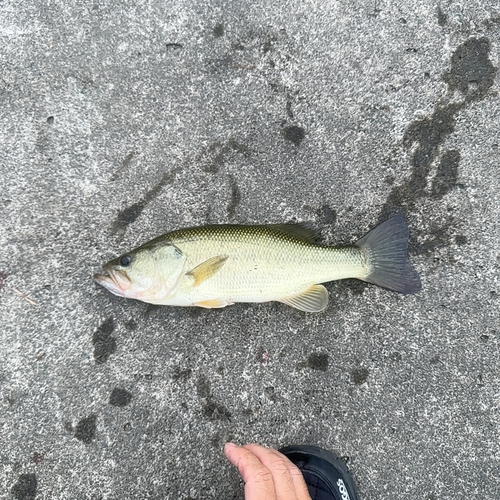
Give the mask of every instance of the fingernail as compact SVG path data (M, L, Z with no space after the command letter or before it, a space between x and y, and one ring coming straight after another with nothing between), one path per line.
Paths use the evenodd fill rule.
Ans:
M225 444L225 448L228 449L236 448L237 446L237 445L231 442L229 442Z

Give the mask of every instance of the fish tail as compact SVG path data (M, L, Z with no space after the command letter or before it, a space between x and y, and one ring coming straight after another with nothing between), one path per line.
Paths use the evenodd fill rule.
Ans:
M368 274L363 280L391 290L405 294L417 293L421 288L419 276L409 261L408 256L408 246L409 230L405 218L401 215L396 215L379 225L358 241L356 245L364 251L367 259Z

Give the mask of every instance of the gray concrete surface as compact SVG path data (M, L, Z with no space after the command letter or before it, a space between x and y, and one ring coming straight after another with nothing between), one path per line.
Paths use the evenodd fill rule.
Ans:
M255 2L130 0L38 1L0 1L0 153L0 498L5 499L242 499L240 478L221 455L225 441L258 442L275 447L296 443L320 444L344 456L356 478L362 500L498 499L500 490L500 341L499 298L500 242L499 108L500 8L496 0ZM353 281L328 284L332 302L326 312L310 316L280 304L238 305L215 311L154 307L116 297L93 283L92 274L107 259L174 228L207 223L314 222L328 242L351 243L392 212L405 212L412 232L411 257L423 280L422 293L406 297Z

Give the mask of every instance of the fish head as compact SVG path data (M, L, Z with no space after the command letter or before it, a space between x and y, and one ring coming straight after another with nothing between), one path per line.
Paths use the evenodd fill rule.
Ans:
M186 256L174 245L166 243L146 245L123 255L103 265L103 272L94 275L95 281L117 296L135 299L150 303L160 303L164 299L169 296L185 272Z

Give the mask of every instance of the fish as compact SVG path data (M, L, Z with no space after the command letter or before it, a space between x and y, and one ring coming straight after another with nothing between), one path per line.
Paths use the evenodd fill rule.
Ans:
M408 259L409 228L403 215L395 215L377 226L353 245L343 246L329 246L317 243L318 234L314 229L302 224L228 225L209 225L176 230L160 236L105 264L102 272L94 275L95 281L117 296L134 299L157 305L184 306L196 306L206 308L221 308L240 302L257 303L277 301L305 312L321 312L328 306L328 292L322 283L349 278L356 278L402 294L415 294L421 289L420 277Z

